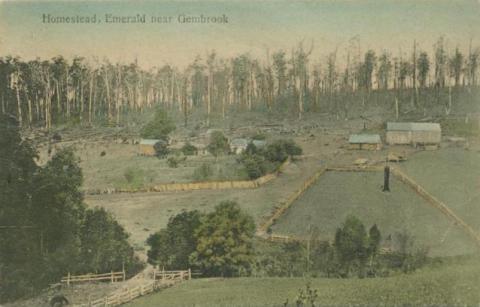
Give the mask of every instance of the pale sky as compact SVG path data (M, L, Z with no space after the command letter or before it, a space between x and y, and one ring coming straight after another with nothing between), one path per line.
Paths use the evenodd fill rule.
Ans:
M471 38L474 46L480 46L480 0L460 1L391 1L349 1L61 1L30 2L26 1L0 1L0 56L12 55L27 59L37 58L48 59L59 54L71 59L75 55L91 58L96 57L100 60L107 58L112 61L130 62L136 58L142 67L160 66L166 63L182 66L192 61L198 53L203 56L210 50L215 50L223 58L247 52L260 59L264 59L268 50L284 49L288 51L302 39L308 47L314 41L313 62L319 61L336 48L340 51L345 50L351 37L359 36L362 52L370 48L378 52L386 48L396 55L401 51L409 53L416 38L420 49L431 52L433 43L441 35L445 36L451 49L458 45L462 50L467 51ZM96 16L102 23L90 24L61 24L43 23L43 14L53 16ZM229 20L227 24L181 24L177 19L182 13L191 16L221 16L225 14ZM146 14L147 24L109 24L105 22L105 14L120 16ZM150 23L151 16L172 16L172 22L168 24Z

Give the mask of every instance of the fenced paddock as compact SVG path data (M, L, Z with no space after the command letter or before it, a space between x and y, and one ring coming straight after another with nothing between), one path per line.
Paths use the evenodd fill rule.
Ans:
M237 180L215 181L192 182L178 183L169 183L157 184L149 187L135 188L117 188L95 189L86 190L85 193L88 195L111 194L124 193L134 193L157 192L173 192L184 191L207 190L241 189L253 189L258 188L267 183L273 180L287 167L290 162L290 159L288 159L280 165L275 172L263 176L252 180Z
M415 238L416 243L429 247L432 255L451 255L468 253L476 250L475 243L478 243L478 234L443 203L439 205L437 200L422 188L416 188L399 176L398 172L392 171L391 182L391 193L382 192L383 178L383 167L339 167L328 168L311 178L282 205L260 229L265 231L269 226L273 233L269 238L273 241L286 241L296 238L305 238L310 236L313 228L321 235L321 240L331 240L334 235L336 228L340 227L348 215L355 215L363 221L366 227L377 224L385 237L406 231ZM452 227L452 221L461 227Z

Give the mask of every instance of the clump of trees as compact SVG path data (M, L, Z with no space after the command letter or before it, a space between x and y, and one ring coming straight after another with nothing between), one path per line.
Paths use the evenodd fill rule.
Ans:
M415 247L413 239L406 233L397 233L391 237L382 239L381 232L375 224L367 230L360 220L353 216L348 216L342 226L337 229L333 242L317 240L313 230L310 238L302 242L296 241L279 244L271 243L266 246L260 245L259 249L263 251L257 254L256 262L252 271L254 276L279 276L283 277L306 276L316 277L320 276L329 278L372 277L383 277L395 272L409 273L429 263L426 249L421 247ZM383 252L379 250L382 240L390 242L391 247Z
M230 151L230 146L228 140L228 138L220 131L213 131L210 137L210 141L207 147L208 152L214 156L216 158L221 155L228 154Z
M313 237L305 241L293 241L285 243L269 243L259 240L253 241L255 229L253 218L241 210L235 202L226 201L219 204L213 212L205 214L198 211L185 211L170 218L167 227L149 237L147 243L150 247L147 258L150 263L166 269L182 269L191 268L199 271L205 276L306 277L315 277L320 276L333 278L366 277L384 277L395 271L409 273L429 263L425 248L414 248L412 238L404 233L394 234L395 246L390 250L380 252L382 236L376 224L367 230L361 221L353 216L348 216L342 226L338 228L332 243L317 240Z
M197 211L183 212L171 218L166 228L148 237L147 243L150 247L148 254L150 263L169 269L184 269L188 267L201 270L203 276L223 276L227 277L247 275L254 260L253 238L255 230L255 224L252 217L243 212L235 202L226 201L219 204L212 213L202 214Z
M168 115L166 111L159 107L155 112L154 117L151 121L144 126L141 131L141 137L148 139L158 139L168 141L168 136L171 132L175 130L175 125L172 119Z
M36 153L31 143L20 138L18 122L14 118L0 115L0 171L0 301L6 301L31 294L51 283L55 283L68 272L77 273L100 272L104 270L121 270L123 265L131 272L138 271L140 264L127 240L128 235L124 230L108 213L101 209L87 209L83 201L83 195L80 189L83 179L77 160L72 150L67 149L59 151L44 167L40 167L35 163Z
M243 165L250 179L255 179L275 170L280 164L286 161L288 157L293 157L302 154L302 149L292 140L277 140L263 148L257 148L253 143L249 143L245 151L240 156L237 161Z

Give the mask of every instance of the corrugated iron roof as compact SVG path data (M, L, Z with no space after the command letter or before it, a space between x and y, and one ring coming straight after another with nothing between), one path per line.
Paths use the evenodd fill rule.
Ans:
M266 145L266 141L260 140L252 140L252 143L257 147L265 147Z
M415 131L441 131L441 129L440 124L436 123L412 123L412 130Z
M248 144L248 140L243 138L236 138L238 139L233 139L230 144L233 146L245 146L245 148Z
M436 123L425 123L403 122L390 122L388 123L387 124L387 131L441 131L441 129L440 124Z
M349 143L356 144L361 144L359 143L366 144L377 144L381 143L381 139L379 135L377 134L351 134L349 138Z
M143 139L140 141L140 145L154 145L158 142L162 142L167 143L163 140L159 139Z

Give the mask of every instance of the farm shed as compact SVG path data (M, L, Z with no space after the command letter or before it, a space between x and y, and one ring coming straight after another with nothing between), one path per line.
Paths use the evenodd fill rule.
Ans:
M254 146L258 149L267 147L266 146L266 141L262 140L253 140L252 142Z
M435 144L439 144L441 141L441 129L440 124L436 123L397 123L393 122L391 123L387 123L387 127L386 138L387 143L392 145L399 144L410 144L415 145L420 144L424 145Z
M236 154L240 154L245 151L249 143L247 139L241 138L237 138L239 139L233 139L230 143L230 151Z
M352 134L349 138L349 143L350 149L355 149L376 150L380 150L382 146L381 137L377 134Z
M197 151L197 155L207 155L208 151L207 149L207 145L203 144L204 143L199 143L191 142L190 144L196 147Z
M154 146L156 143L161 142L166 143L165 141L158 139L142 139L139 144L140 149L140 153L141 155L150 156L155 156L156 152Z

